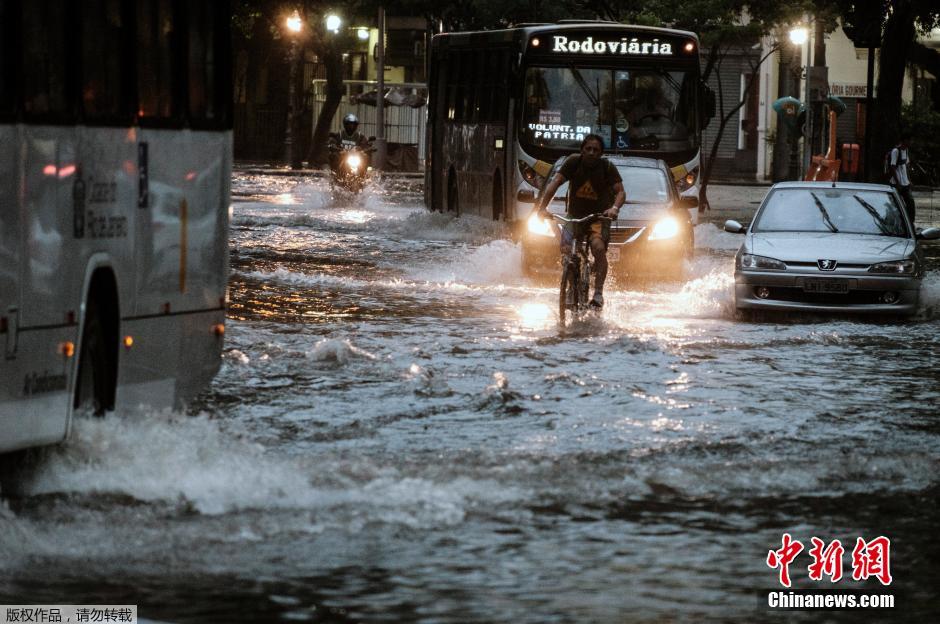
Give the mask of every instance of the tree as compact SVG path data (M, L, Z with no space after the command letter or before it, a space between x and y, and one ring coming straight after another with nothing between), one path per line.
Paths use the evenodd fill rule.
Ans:
M745 100L736 96L730 98L722 88L721 74L725 61L733 51L740 51L746 59L751 57L747 52L779 26L797 21L801 14L813 6L808 0L647 0L638 3L634 0L584 0L588 3L602 9L606 17L624 22L654 25L667 25L692 31L699 35L704 55L703 82L714 75L717 79L717 134L702 165L700 200L700 212L708 209L707 189L713 171L719 145L726 129L733 118L745 104ZM745 94L759 74L759 66L780 47L774 40L769 51L755 61L748 61L751 72L750 82L746 85Z
M916 34L927 34L931 29L940 26L940 7L935 0L870 0L864 3L847 0L836 0L835 5L844 21L848 22L850 26L863 26L852 21L861 12L867 13L866 18L874 23L874 36L880 49L875 110L868 112L879 122L873 125L871 158L884 153L898 141L901 130L902 90L906 70L911 60L916 59L924 65L936 68L938 62L936 53L916 42ZM879 163L869 160L869 167L877 167Z

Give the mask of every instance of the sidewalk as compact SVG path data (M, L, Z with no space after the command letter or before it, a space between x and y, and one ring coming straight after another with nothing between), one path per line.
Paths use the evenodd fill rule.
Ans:
M707 191L711 209L699 215L699 223L711 222L721 227L726 220L733 219L745 224L750 221L770 187L758 185L743 185L709 184ZM940 189L925 189L914 192L916 208L916 226L921 227L940 227Z

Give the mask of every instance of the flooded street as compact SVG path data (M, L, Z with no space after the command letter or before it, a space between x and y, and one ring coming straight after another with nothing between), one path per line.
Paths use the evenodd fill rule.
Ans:
M138 604L143 617L166 622L328 621L345 622L531 622L939 620L940 498L940 273L932 260L917 318L898 323L802 318L746 323L733 320L733 256L742 239L707 223L696 226L696 255L685 282L653 286L613 284L603 314L558 328L556 286L534 283L522 274L520 248L499 223L428 213L408 187L369 188L360 197L332 199L324 180L240 174L234 179L229 320L222 370L188 413L133 413L76 421L71 443L46 453L22 496L0 503L0 603ZM796 588L832 587L896 594L895 611L767 611L766 592L781 588L765 557L787 531L808 546L812 536L843 541L848 578L835 585L808 580L806 551L790 567ZM857 537L890 537L892 586L851 581L851 551Z

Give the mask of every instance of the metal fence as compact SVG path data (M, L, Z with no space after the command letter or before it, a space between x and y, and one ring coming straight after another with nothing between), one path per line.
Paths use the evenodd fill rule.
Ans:
M418 108L391 105L386 102L384 109L385 121L385 137L388 143L417 146L419 162L423 164L425 157L425 139L427 115L426 104ZM356 115L360 121L359 130L368 136L377 135L376 114L376 105L355 101L355 96L377 90L377 81L361 81L349 80L344 82L344 92L331 126L331 131L340 132L343 117L350 112ZM314 79L313 87L312 122L314 126L326 98L326 80ZM416 92L427 89L425 83L386 83L385 88Z

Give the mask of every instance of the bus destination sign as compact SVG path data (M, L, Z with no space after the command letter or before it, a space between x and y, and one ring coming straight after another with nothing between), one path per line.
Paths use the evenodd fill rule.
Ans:
M636 55L641 56L674 56L673 46L671 42L662 42L657 38L650 40L642 40L636 37L631 38L623 37L616 39L606 40L589 36L582 38L571 38L561 35L552 35L552 53L572 53L605 55L628 56Z

